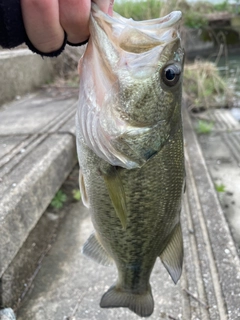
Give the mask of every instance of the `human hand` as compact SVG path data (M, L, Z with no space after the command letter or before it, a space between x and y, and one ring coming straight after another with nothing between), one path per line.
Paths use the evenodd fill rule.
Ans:
M89 36L89 29L88 25L91 7L91 0L21 0L21 6L24 24L28 38L36 49L43 53L48 53L56 51L61 47L64 41L64 31L66 32L68 41L73 44L78 44L87 40ZM101 10L110 15L112 15L113 9L113 0L94 0Z

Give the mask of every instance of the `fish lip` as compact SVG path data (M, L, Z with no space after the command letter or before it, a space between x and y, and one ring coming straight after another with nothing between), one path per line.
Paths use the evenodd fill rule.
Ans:
M175 25L177 23L182 19L182 12L180 11L172 11L172 12L165 16L165 17L159 19L169 18L167 19L169 20L165 22L165 26L163 27L171 27Z
M134 27L138 27L144 26L148 28L148 29L152 27L153 24L156 28L156 25L158 25L158 28L170 28L174 26L179 23L182 18L182 12L180 11L173 11L165 16L154 19L137 21L132 19L132 18L128 19L122 16L115 12L113 12L113 16L111 16L107 14L100 10L96 3L92 2L91 6L92 14L95 16L104 16L104 19L110 23L113 23L117 19L119 24L119 17L121 17L122 22L126 23L126 22Z
M180 39L179 29L182 16L182 11L174 11L163 17L150 20L136 21L132 19L127 19L114 12L113 17L101 11L95 3L92 3L91 19L93 23L95 23L103 30L110 30L107 32L111 37L115 47L129 53L139 54L145 51L149 51L155 47L159 46L159 53L167 43L168 44L176 39ZM141 47L136 42L140 37L141 41ZM91 33L91 27L90 29L90 35Z

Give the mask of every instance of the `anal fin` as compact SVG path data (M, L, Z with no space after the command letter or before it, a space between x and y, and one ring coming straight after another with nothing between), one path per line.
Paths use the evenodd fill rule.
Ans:
M177 283L180 277L182 272L183 256L183 245L182 232L180 223L179 222L173 231L170 240L167 245L163 252L161 253L160 258L175 284Z
M113 262L112 258L109 256L107 252L101 244L96 237L95 233L94 233L92 234L91 234L87 241L84 244L82 249L82 253L86 256L90 258L96 262L103 265L108 266L112 264Z

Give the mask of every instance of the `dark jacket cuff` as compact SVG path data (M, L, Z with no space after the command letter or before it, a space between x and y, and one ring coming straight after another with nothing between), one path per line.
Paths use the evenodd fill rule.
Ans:
M13 48L25 42L26 34L23 22L21 9L20 0L0 0L0 45L4 48Z
M88 39L84 41L76 44L74 43L70 43L72 42L67 41L67 44L74 47L75 47L84 45L89 42L87 41L90 39Z
M20 0L0 0L0 46L10 49L20 45L25 42L30 50L42 56L55 57L59 55L64 49L67 43L72 46L78 46L86 44L89 40L76 44L74 44L67 41L67 35L68 34L64 33L64 40L62 46L57 50L53 52L45 53L40 51L36 48L34 46L31 42L27 36L24 25L22 15Z
M28 38L27 35L25 41L25 42L29 49L35 53L36 53L42 56L42 57L46 56L47 57L55 57L61 54L65 47L67 42L67 35L65 31L64 34L64 38L62 46L58 49L52 52L47 53L43 52L42 52L36 48L34 46Z

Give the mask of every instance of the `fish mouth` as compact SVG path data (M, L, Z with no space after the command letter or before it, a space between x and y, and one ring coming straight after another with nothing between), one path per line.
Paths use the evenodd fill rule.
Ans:
M125 18L115 12L110 16L101 11L95 3L92 3L92 15L99 25L105 32L109 29L112 31L107 34L112 38L116 46L127 52L134 53L140 53L148 51L157 46L163 47L169 43L179 38L180 40L179 31L182 15L182 11L174 11L163 17L155 19L139 21Z

